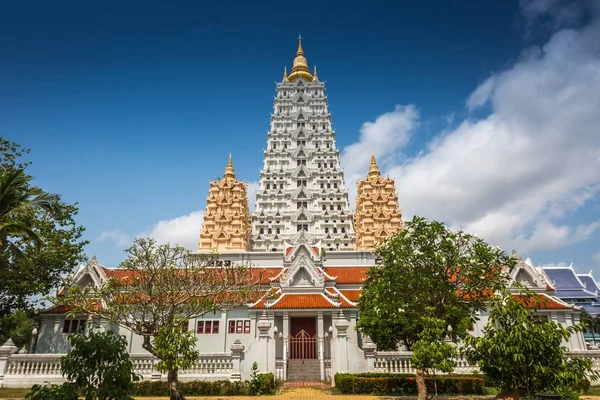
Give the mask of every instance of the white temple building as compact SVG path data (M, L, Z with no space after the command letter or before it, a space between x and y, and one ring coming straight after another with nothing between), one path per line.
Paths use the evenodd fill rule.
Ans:
M248 379L252 362L257 361L261 370L275 372L279 378L294 380L328 380L337 372L391 371L411 373L410 356L405 353L378 355L376 346L355 329L358 314L357 303L366 272L376 261L371 250L378 241L402 229L402 218L394 181L381 176L374 154L369 169L358 183L356 210L351 210L323 82L318 79L316 66L311 73L300 41L290 74L286 70L277 86L254 213L249 212L246 183L237 181L231 156L221 180L210 182L203 227L199 227L199 253L218 251L224 261L247 263L266 272L263 289L270 289L274 295L228 312L209 314L190 320L187 327L196 331L201 355L197 368L181 374L181 379ZM28 386L38 375L23 374L23 363L33 363L50 380L60 381L61 377L47 366L48 362L68 350L67 335L85 324L86 316L70 320L62 307L54 307L40 312L34 354L15 354L3 366L0 348L0 375L5 367L4 386ZM536 268L529 259L519 262L512 276L549 300L539 314L562 324L571 325L579 322L579 308L555 297L555 288L541 268ZM142 347L142 339L118 326L105 326L127 336L136 367L146 379L164 379L152 366L152 358ZM79 285L101 285L110 277L121 278L125 271L102 266L95 257L76 271L75 278ZM566 345L574 352L587 349L582 335L575 335ZM471 333L479 336L488 318L484 312ZM470 372L475 367L463 365L463 372Z

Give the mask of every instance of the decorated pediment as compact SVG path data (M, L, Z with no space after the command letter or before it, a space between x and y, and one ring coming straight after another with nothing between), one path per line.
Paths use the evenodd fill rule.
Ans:
M301 287L324 288L324 278L323 274L319 269L319 261L311 247L305 244L299 244L292 250L284 263L287 269L281 281L282 288Z

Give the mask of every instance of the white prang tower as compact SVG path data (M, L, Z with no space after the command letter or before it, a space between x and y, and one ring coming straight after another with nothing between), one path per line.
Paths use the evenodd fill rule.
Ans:
M350 209L340 162L323 82L319 81L316 68L311 75L302 47L300 35L298 48L289 77L285 68L282 81L277 84L274 106L260 178L260 184L256 197L255 211L252 216L252 251L284 251L285 243L291 241L301 231L315 243L320 241L320 247L328 251L354 250L353 214Z

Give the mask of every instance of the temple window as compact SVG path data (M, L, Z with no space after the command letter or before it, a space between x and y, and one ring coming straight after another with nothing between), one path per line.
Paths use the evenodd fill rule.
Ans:
M85 331L86 324L86 320L84 319L79 320L73 319L66 319L63 324L62 334L66 334L79 333L84 333Z
M198 321L197 326L197 334L218 334L219 332L219 321L217 320L205 320L207 321L202 320L204 321Z
M246 334L250 333L250 320L230 320L228 326L228 333L231 334L239 334L243 333Z

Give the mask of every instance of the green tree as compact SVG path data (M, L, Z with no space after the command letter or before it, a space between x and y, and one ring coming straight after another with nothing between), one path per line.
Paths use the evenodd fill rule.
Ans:
M406 223L405 229L385 240L376 248L375 253L378 259L378 265L370 269L358 303L360 314L358 327L383 349L396 349L400 344L410 350L419 339L428 323L427 318L443 321L443 327L452 326L453 340L465 337L478 312L486 310L486 302L492 293L506 286L508 277L503 268L512 268L516 262L499 249L470 234L451 230L442 223L415 216L412 221ZM426 390L423 369L417 371L417 381L420 399L426 399Z
M87 400L128 400L133 399L130 395L133 381L139 380L138 376L134 374L133 366L127 350L127 340L123 335L119 336L110 331L100 331L93 328L87 335L79 334L69 335L69 340L72 346L68 353L60 359L62 375L70 381L58 387L35 385L27 398L34 400L69 399L75 400L80 396Z
M48 193L33 184L33 178L25 172L29 163L20 161L21 157L30 151L0 137L0 318L17 310L28 310L37 302L32 300L32 296L40 297L46 295L61 283L64 274L70 271L80 262L84 260L83 248L88 242L80 239L85 228L77 225L74 219L78 210L76 205L70 205L61 201L60 196Z
M161 372L166 372L168 375L167 379L172 385L176 385L179 370L190 368L198 360L199 352L195 347L197 338L194 331L189 331L177 323L174 325L164 326L160 328L158 334L152 342L156 356L161 360L157 365L157 369ZM170 387L171 393L177 393L177 387ZM186 326L188 321L182 321Z
M483 337L474 337L470 336L466 338L464 352L470 362L477 363L484 374L503 391L516 389L525 392L530 399L539 391L563 391L567 389L575 390L580 394L587 385L587 379L597 380L598 376L592 369L592 360L575 357L570 358L566 355L567 349L563 344L573 334L584 328L580 325L565 327L548 319L544 316L535 316L534 312L544 306L546 300L523 288L521 294L513 295L507 290L503 291L492 301L489 318L485 328Z
M217 254L193 254L180 246L158 245L154 239L141 238L135 240L132 246L126 250L128 257L121 265L125 270L122 279L112 278L100 287L89 286L81 287L74 285L66 289L65 295L57 298L55 302L73 307L72 312L95 315L126 328L143 338L143 348L161 360L162 364L167 371L168 384L171 389L170 395L172 400L184 398L178 387L178 369L187 364L188 340L184 337L176 338L177 335L186 336L181 330L181 322L212 312L225 311L247 303L256 298L255 285L262 281L260 271L247 266L221 262Z
M429 375L433 375L435 397L437 400L437 392L436 371L451 373L456 365L456 361L457 352L456 347L446 341L446 335L449 334L444 320L433 317L423 317L423 329L419 334L419 338L412 346L413 355L412 362L414 367Z
M0 317L0 343L5 343L10 337L17 347L21 348L24 346L28 347L30 343L31 335L33 328L33 323L32 319L33 313L31 310L26 311L22 310L18 310L13 313Z

